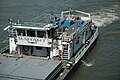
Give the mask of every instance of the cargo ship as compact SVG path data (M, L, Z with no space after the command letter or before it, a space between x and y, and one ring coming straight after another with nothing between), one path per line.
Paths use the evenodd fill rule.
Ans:
M43 14L28 22L21 22L19 21L15 22L11 19L9 19L9 26L3 29L9 32L9 40L8 38L9 45L2 49L1 48L0 59L0 79L7 80L5 79L19 80L17 79L24 80L61 80L69 78L68 76L76 69L76 66L80 67L79 66L82 59L87 53L89 51L96 41L98 37L98 28L93 22L90 14L82 11L74 10L70 10L66 11L63 11L59 14L46 14L48 13Z

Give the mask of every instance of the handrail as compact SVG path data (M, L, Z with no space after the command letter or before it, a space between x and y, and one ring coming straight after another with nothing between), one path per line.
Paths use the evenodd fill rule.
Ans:
M9 49L9 45L1 49L1 54L7 50Z
M89 13L77 10L70 10L68 11L62 11L61 13L61 17L63 20L63 16L66 12L67 13L70 15L71 14L69 13L74 11L81 14L87 15L87 17L91 17L91 14Z

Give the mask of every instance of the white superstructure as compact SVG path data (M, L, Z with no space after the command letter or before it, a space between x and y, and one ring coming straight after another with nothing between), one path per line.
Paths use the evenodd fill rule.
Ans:
M60 60L68 60L72 58L77 52L86 42L93 34L93 32L95 28L93 25L92 20L89 13L81 12L83 11L73 10L69 10L71 11L67 11L61 12L61 16L60 17L51 15L49 15L50 19L45 22L42 22L42 19L40 19L34 18L36 19L32 22L16 23L14 23L10 22L10 26L7 27L3 30L8 30L10 33L9 41L10 53L11 54L25 55L36 56L48 57L52 59L52 58ZM39 16L38 18L40 18Z

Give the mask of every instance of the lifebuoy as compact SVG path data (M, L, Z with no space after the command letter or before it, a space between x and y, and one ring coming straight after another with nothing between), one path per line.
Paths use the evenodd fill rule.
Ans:
M61 61L63 59L60 57L59 56L58 61Z
M62 50L58 50L59 58L58 56L58 61L61 61L62 60L61 55L62 57Z
M29 46L23 46L23 50L26 52L30 51L29 50Z

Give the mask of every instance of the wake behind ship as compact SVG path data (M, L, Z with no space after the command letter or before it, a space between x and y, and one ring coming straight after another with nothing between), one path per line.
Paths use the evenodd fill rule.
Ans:
M65 78L72 70L85 54L96 40L98 36L98 27L96 27L92 21L91 15L88 13L76 10L70 10L68 11L62 11L60 15L57 15L43 14L40 16L29 22L20 22L14 23L11 18L10 21L10 25L5 28L4 30L8 30L9 34L9 45L1 50L0 59L0 78L3 79L10 79L17 80L15 79L32 80L49 80L56 79L61 80Z

